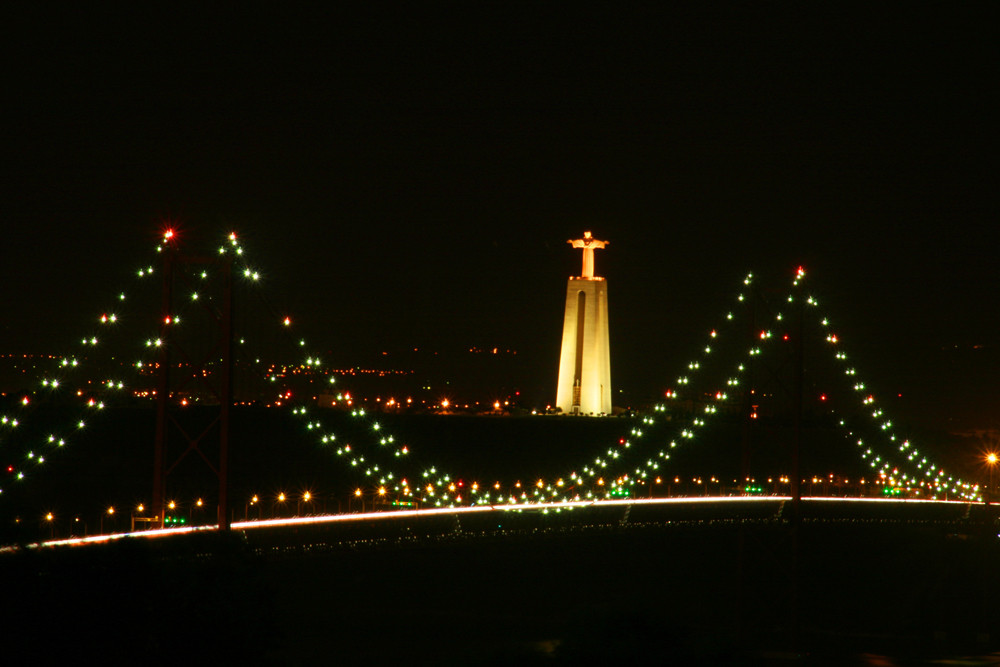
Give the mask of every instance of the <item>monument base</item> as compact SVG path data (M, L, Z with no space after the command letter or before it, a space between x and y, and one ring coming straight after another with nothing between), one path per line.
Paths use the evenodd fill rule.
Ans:
M602 277L572 277L568 279L562 344L558 379L556 404L564 414L578 414L589 415L612 414L612 395L610 377L610 356L607 297L607 282Z

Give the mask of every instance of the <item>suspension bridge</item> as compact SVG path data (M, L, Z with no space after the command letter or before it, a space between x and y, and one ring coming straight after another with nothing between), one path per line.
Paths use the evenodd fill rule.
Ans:
M209 253L197 256L182 254L172 231L166 231L150 259L134 271L135 283L113 294L84 327L75 352L38 363L23 392L8 397L1 420L4 460L0 504L36 483L103 413L141 402L156 406L154 471L151 496L114 500L108 507L119 507L144 527L161 527L187 519L171 514L171 474L198 458L218 479L217 489L186 489L196 495L185 503L215 507L215 524L225 526L235 519L263 518L262 491L230 503L226 495L230 409L247 403L287 410L335 466L354 473L358 482L339 493L341 506L355 497L386 509L521 506L534 503L574 503L662 494L677 477L670 468L696 448L713 424L737 415L752 422L769 410L783 409L800 420L806 381L848 446L856 451L859 473L822 474L825 487L853 487L856 494L931 500L983 501L981 487L947 471L924 447L897 434L895 424L848 357L839 333L807 286L805 272L799 268L781 296L762 304L753 275L746 275L715 328L708 328L704 346L670 383L660 403L634 418L608 446L568 452L539 476L510 467L475 479L456 462L436 463L433 452L417 453L404 434L391 432L384 415L358 400L296 329L293 316L276 307L261 283L264 274L234 232ZM796 456L788 454L782 468L751 476L745 466L740 475L692 477L710 495L769 493L801 497L800 485L816 490L816 475L793 474ZM795 377L805 343L814 351L810 364L828 371L821 386L814 377ZM791 365L790 379L777 382L761 361L769 356ZM330 426L332 411L350 415L349 437ZM299 510L316 508L308 489L293 498ZM203 425L184 421L184 411L214 413ZM232 300L236 291L241 304L233 317ZM286 349L284 361L274 353ZM44 511L46 522L57 518Z
M14 628L40 641L55 622L67 655L102 644L98 619L83 623L78 603L53 613L47 601L73 595L110 613L122 627L110 651L124 658L152 648L164 656L185 655L191 645L216 657L306 656L334 633L345 656L363 657L381 641L381 656L432 656L442 635L453 652L436 662L482 659L484 645L500 658L531 659L603 654L595 644L640 652L662 648L662 637L621 627L618 617L694 630L686 636L671 635L675 656L717 659L732 647L709 645L722 629L754 648L763 650L811 633L814 648L825 632L858 637L852 618L896 639L984 637L996 616L985 597L998 584L990 574L960 612L951 606L996 552L995 515L982 486L951 471L924 445L905 438L848 355L845 342L799 268L778 297L764 297L753 274L743 277L699 348L650 408L622 418L475 418L503 443L491 459L488 443L470 450L469 431L457 430L460 447L439 447L443 432L468 417L406 416L402 397L373 409L322 357L263 286L265 271L233 232L205 255L186 256L168 231L149 258L83 327L69 354L34 360L23 390L6 396L0 423L4 567L46 574L39 579L16 577ZM169 629L180 612L211 628L216 640L174 640ZM57 546L95 545L99 560L66 564ZM829 460L813 457L821 431L846 465L827 473ZM293 483L276 462L291 457L312 476ZM225 623L206 611L177 606L182 599L227 609ZM121 598L139 580L148 581L150 600ZM314 589L345 603L333 612L306 593ZM320 620L285 620L300 603ZM124 619L121 609L139 603L149 616ZM575 429L567 447L547 428ZM260 603L280 609L281 617L262 621ZM182 566L190 583L171 589ZM327 565L350 575L330 577Z

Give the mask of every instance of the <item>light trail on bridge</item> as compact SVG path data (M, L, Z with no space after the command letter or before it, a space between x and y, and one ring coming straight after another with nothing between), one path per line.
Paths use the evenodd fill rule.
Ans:
M231 524L231 529L240 531L312 525L382 521L412 518L427 518L436 516L520 512L557 512L589 508L684 505L785 503L793 500L792 496L701 496L700 497L566 501L546 503L499 504L461 507L416 509L343 514L331 514L273 519L236 521ZM135 531L52 540L28 544L24 548L32 549L107 543L126 538L142 538L153 539L219 530L216 524ZM849 503L854 504L967 506L984 504L960 500L909 499L889 498L862 498L823 496L802 497L802 503ZM14 546L0 547L0 554L17 551L22 547ZM990 507L998 503L987 503Z

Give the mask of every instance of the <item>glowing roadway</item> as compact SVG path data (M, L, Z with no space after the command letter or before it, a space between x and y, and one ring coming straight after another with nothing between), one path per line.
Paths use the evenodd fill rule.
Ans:
M589 508L646 505L684 505L721 503L742 504L785 502L793 500L791 496L701 496L697 497L570 501L546 503L526 503L384 511L361 513L316 515L299 517L240 521L231 523L231 529L241 531L309 525L380 521L407 518L417 519L445 515L456 515L519 511L546 512ZM74 546L108 542L128 537L152 539L188 534L196 532L218 530L218 524L176 527L51 540L26 545L27 548ZM945 505L949 506L970 505L969 501L832 497L803 497L802 502L809 503L816 502L915 505ZM0 553L18 550L16 546L0 547Z

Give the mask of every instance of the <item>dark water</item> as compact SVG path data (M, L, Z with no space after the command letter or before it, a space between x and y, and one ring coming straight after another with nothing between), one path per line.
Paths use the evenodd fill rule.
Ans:
M0 574L5 582L4 622L9 654L67 659L93 654L116 663L142 657L156 664L227 662L289 664L320 659L335 662L407 662L411 664L764 664L936 664L943 659L988 654L998 648L996 595L1000 578L993 567L1000 550L983 517L887 522L846 514L805 523L795 540L786 522L745 521L740 511L708 521L683 520L650 509L632 512L626 524L621 509L548 515L527 513L248 532L227 538L205 535L170 541L130 541L97 547L0 555Z

